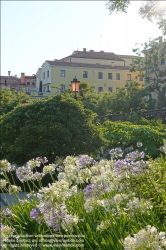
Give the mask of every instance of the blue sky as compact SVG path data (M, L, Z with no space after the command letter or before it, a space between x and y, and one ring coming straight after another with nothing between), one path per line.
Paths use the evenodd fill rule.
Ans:
M141 1L132 1L127 14L123 13L114 13L110 16L106 5L107 1L1 1L1 75L7 75L9 69L12 75L16 75L20 77L21 71L28 75L35 74L37 70L45 60L50 60L59 59L71 54L74 50L86 48L92 50L98 51L102 50L119 54L133 54L132 50L136 43L140 44L148 41L148 39L163 35L155 24L141 18L138 12Z

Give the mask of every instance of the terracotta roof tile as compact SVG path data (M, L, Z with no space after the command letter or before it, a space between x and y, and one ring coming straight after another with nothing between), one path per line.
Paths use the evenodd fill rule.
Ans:
M6 83L9 84L21 84L21 82L20 78L14 77L4 76L0 76L0 82L1 84L5 84L5 80L6 78Z
M84 68L91 68L106 69L115 69L124 70L128 70L131 68L128 66L115 66L117 65L113 66L109 65L95 64L79 63L64 62L58 61L46 61L51 65L62 67L69 67Z
M105 52L99 51L101 52L89 51L85 51L87 52L81 51L74 51L72 55L68 56L69 57L85 58L100 59L111 60L120 61L124 61L121 57L111 52Z

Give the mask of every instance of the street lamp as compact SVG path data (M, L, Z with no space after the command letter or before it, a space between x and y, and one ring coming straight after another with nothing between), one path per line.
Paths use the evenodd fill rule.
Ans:
M74 98L77 99L76 92L79 92L79 86L80 82L76 77L75 75L75 78L71 81L72 91L76 93L75 94Z

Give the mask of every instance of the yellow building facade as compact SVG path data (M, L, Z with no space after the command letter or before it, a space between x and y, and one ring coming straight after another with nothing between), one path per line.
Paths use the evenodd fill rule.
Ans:
M37 77L40 75L41 79L37 79L37 82L42 82L42 92L46 95L53 95L61 92L70 87L71 80L76 76L80 81L84 81L89 82L91 86L93 86L96 92L113 92L120 88L125 86L126 82L134 79L138 74L134 72L130 72L130 65L132 61L133 56L119 56L109 52L99 51L101 52L87 51L84 48L83 51L74 51L72 55L59 60L49 61L49 60L44 62L40 70L40 74L38 74ZM141 80L140 83L144 83Z

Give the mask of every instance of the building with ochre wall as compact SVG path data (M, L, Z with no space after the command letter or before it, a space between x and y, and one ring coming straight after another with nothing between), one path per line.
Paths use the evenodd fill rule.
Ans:
M116 91L119 87L124 87L127 81L130 81L135 78L138 74L134 72L130 72L130 65L134 56L118 56L113 53L101 51L99 52L95 52L91 50L87 52L85 48L83 51L74 51L72 55L66 57L59 60L52 60L54 61L46 60L41 67L37 73L39 77L39 71L40 69L40 76L37 82L42 82L42 92L46 95L50 95L58 93L69 87L71 81L75 76L81 81L85 81L90 83L94 87L97 92L111 92ZM143 83L142 78L140 82Z

